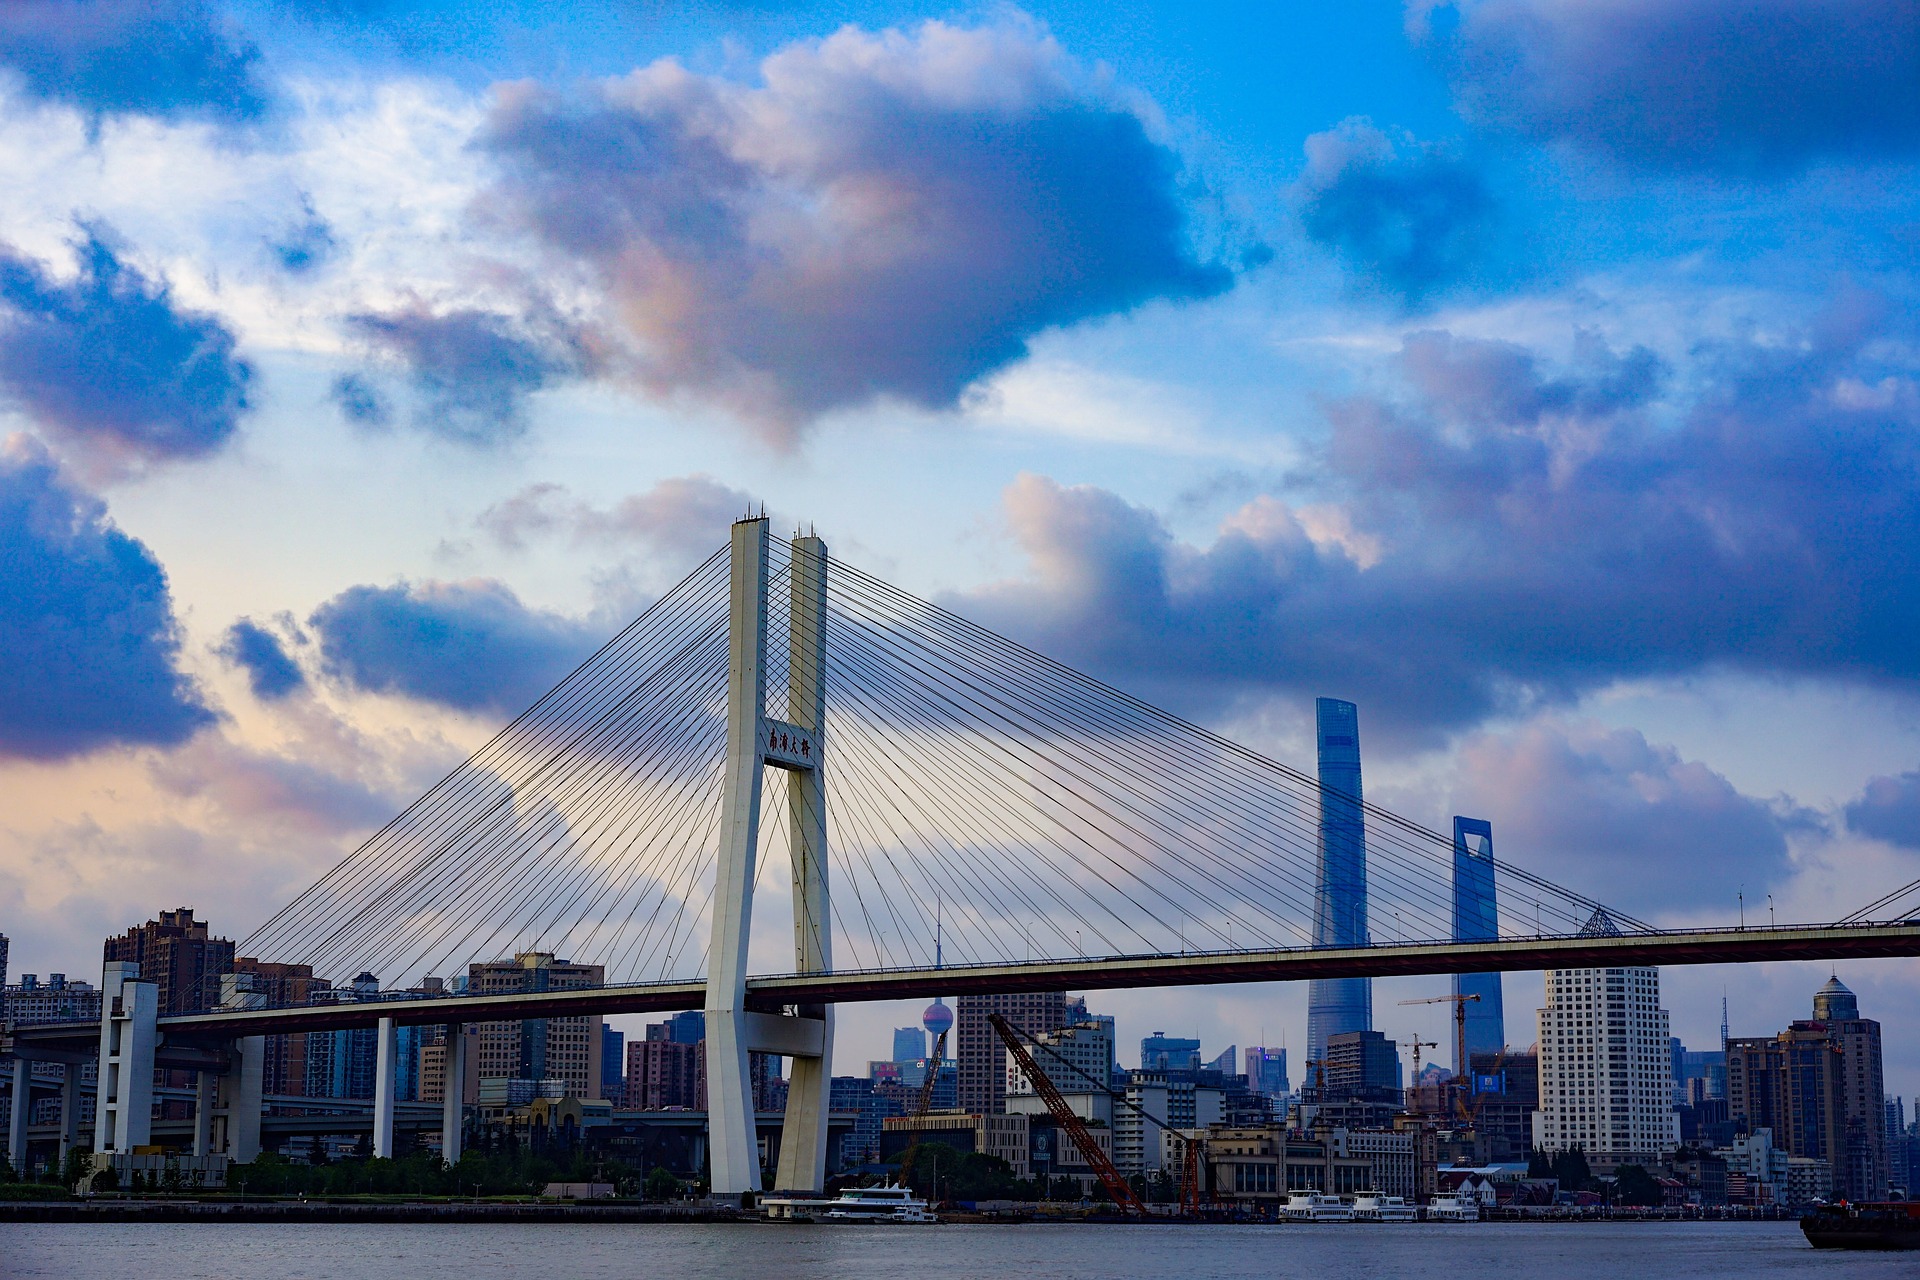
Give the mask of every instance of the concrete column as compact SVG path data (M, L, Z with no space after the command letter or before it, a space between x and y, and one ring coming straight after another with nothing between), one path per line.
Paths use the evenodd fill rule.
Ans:
M233 1163L250 1163L258 1156L264 1106L264 1076L265 1038L260 1036L241 1037L230 1043L228 1069L217 1078L214 1112L219 1122L211 1149L225 1153ZM256 977L248 973L221 975L219 1008L232 1010L266 1008L267 994L255 989Z
M768 522L764 517L739 521L732 526L727 742L722 797L722 821L711 922L706 1021L711 1189L716 1198L734 1200L761 1187L745 1018L745 986L763 771L761 742L764 720Z
M373 1105L373 1155L377 1158L393 1158L397 1052L397 1028L393 1019L384 1017L378 1020L376 1039L376 1057Z
M446 1047L444 1059L445 1086L443 1092L442 1157L449 1165L458 1163L461 1156L464 1120L464 1085L466 1050L466 1034L462 1024L449 1024L446 1028Z
M787 787L796 972L824 972L831 968L831 912L827 874L828 858L824 775L826 747L825 680L826 545L817 536L793 540L790 605L788 718L815 735L815 767L790 771ZM820 1057L793 1057L776 1180L778 1189L824 1190L833 1024L830 1006L810 1006L798 1011L823 1022L823 1040Z
M239 1038L234 1044L232 1065L228 1078L230 1082L225 1109L226 1119L225 1152L234 1163L251 1163L260 1153L264 1097L265 1038L261 1036Z
M61 1094L61 1115L59 1131L59 1158L63 1165L70 1151L76 1146L78 1139L81 1104L82 1066L78 1063L70 1062L65 1064Z
M197 1157L209 1154L214 1150L213 1139L217 1076L212 1072L204 1070L196 1073L195 1088L195 1103L192 1154Z
M7 1152L8 1159L20 1180L26 1180L28 1172L26 1167L28 1132L31 1104L31 1063L25 1058L13 1058L11 1073L11 1103L9 1113Z
M95 1153L129 1153L150 1143L153 1079L158 1038L157 985L137 979L138 965L127 962L108 962L103 968L102 996L103 1008L94 1143Z

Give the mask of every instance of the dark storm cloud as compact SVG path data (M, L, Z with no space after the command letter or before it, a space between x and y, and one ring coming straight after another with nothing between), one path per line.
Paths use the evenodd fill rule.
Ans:
M97 229L89 228L76 247L80 263L73 279L56 279L43 265L0 246L0 393L53 435L105 454L151 461L200 456L216 450L232 435L247 404L252 367L234 354L235 337L216 316L176 306L166 285L124 262Z
M40 446L17 436L0 451L0 648L8 657L0 667L0 756L58 760L117 745L176 744L215 719L194 686L175 668L180 646L165 574L149 549L111 524L99 500L70 486Z
M8 0L0 6L0 68L34 97L75 108L96 122L106 115L137 114L167 118L202 117L234 122L255 119L265 110L266 94L258 79L258 51L229 33L210 7L199 0Z
M1861 795L1846 806L1845 815L1849 829L1860 834L1909 848L1920 849L1920 770L1893 776L1876 777L1868 781Z
M311 617L327 673L367 692L398 694L467 711L516 713L532 703L595 649L594 629L554 614L527 608L508 587L494 581L403 583L391 587L353 586L320 606Z
M1350 119L1333 130L1308 137L1305 148L1309 163L1293 192L1303 227L1313 240L1332 250L1354 271L1376 285L1413 303L1453 284L1472 281L1484 266L1490 247L1495 202L1476 168L1439 148L1405 137L1396 142L1364 119Z
M248 619L242 619L230 626L217 651L246 672L255 697L270 701L281 699L304 687L306 682L304 674L288 654L278 636Z
M443 437L472 445L494 445L519 434L525 427L524 403L527 396L582 368L584 357L566 336L526 332L503 316L468 308L436 313L422 307L381 314L361 314L347 318L354 332L373 347L404 364L418 398L413 420L415 425ZM381 425L387 417L379 397L364 380L349 376L335 383L335 399L350 419L364 424Z
M501 90L484 143L501 170L492 208L587 270L637 349L637 376L658 392L687 392L725 404L776 432L789 432L818 415L885 396L932 408L952 406L967 384L1021 356L1038 331L1164 299L1207 297L1231 286L1229 269L1197 258L1189 243L1179 161L1115 92L1023 21L971 28L928 22L909 33L852 31L789 47L763 61L757 88L697 75L663 61L568 100L522 84Z
M1471 119L1546 140L1564 140L1629 162L1758 170L1796 165L1821 156L1911 153L1920 142L1920 7L1908 0L1502 0L1410 0L1409 29L1444 60L1463 112Z
M1433 332L1409 336L1396 362L1404 393L1333 404L1320 481L1332 503L1294 508L1268 497L1247 505L1203 548L1176 541L1157 518L1103 491L1025 477L1007 492L1008 520L1034 565L1031 578L974 594L962 607L1071 661L1200 701L1276 691L1356 695L1387 723L1427 731L1570 699L1620 678L1732 668L1769 673L1812 673L1912 689L1920 666L1920 395L1910 377L1875 363L1886 314L1868 299L1847 298L1822 322L1779 343L1703 348L1685 394L1667 392L1660 363L1644 351L1615 352L1589 336L1566 367L1552 370L1522 347Z

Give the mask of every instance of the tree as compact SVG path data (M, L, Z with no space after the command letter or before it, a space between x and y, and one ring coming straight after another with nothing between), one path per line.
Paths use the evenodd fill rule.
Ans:
M1613 1199L1616 1204L1635 1206L1657 1206L1663 1203L1664 1195L1658 1182L1643 1165L1625 1164L1617 1168Z
M1587 1190L1593 1181L1591 1170L1582 1148L1577 1145L1555 1154L1552 1164L1552 1175L1557 1178L1562 1190L1573 1191Z
M645 1195L649 1200L664 1201L677 1197L681 1191L681 1184L679 1179L663 1167L657 1166L650 1171L645 1180Z

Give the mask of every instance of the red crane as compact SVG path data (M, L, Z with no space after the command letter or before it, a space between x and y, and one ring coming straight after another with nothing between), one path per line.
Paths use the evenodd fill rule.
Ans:
M988 1015L990 1023L1044 1102L1056 1124L1068 1134L1115 1204L1123 1211L1148 1216L1148 1211L1105 1152L1096 1143L1082 1118L1069 1107L1061 1093L1020 1042L1017 1031L998 1013Z

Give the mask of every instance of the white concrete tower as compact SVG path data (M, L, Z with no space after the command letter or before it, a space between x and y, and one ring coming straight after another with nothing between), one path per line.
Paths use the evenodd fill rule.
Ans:
M792 848L796 970L823 971L830 965L824 786L820 771L824 734L825 544L813 537L793 541L788 713L795 721L779 721L765 714L768 560L768 521L763 517L738 521L732 528L727 743L706 997L709 1144L712 1194L728 1201L762 1188L748 1056L755 1051L794 1058L778 1178L784 1189L822 1189L832 1020L824 1008L802 1008L795 1017L747 1010L746 978L764 766L789 770L789 828Z

